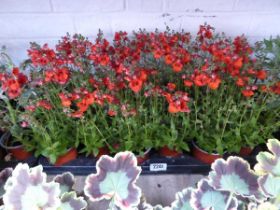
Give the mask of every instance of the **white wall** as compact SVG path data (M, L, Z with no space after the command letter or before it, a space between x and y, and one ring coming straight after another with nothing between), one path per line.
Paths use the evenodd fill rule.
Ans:
M174 29L184 29L191 32L197 31L199 25L205 22L212 24L219 32L224 31L230 35L236 35L244 33L253 41L274 35L280 34L280 0L0 0L0 45L7 45L8 51L16 62L26 57L26 49L31 41L35 41L41 43L49 42L52 46L58 38L69 32L72 34L77 32L93 38L100 27L109 39L115 31L122 30L126 30L130 32L139 28L145 28L149 30L154 30L154 28L164 29L167 25Z

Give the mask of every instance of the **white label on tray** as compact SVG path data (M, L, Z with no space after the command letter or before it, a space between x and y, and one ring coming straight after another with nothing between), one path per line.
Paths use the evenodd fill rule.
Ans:
M150 165L150 171L166 171L167 169L167 164L165 163L153 163L151 164Z

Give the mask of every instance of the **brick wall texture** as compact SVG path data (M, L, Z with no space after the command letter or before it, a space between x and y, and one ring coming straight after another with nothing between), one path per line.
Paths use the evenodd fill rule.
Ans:
M5 45L9 53L16 63L26 57L26 48L28 48L30 41L35 41L39 43L49 43L51 46L55 44L57 40L68 32L72 34L76 33L80 33L93 39L99 29L103 30L106 37L110 40L115 31L124 30L131 32L140 28L145 28L152 31L156 28L163 31L168 25L171 29L178 30L183 29L192 33L196 32L200 24L207 22L215 27L218 32L224 32L231 36L245 34L252 41L259 40L280 34L280 0L0 0L0 45Z

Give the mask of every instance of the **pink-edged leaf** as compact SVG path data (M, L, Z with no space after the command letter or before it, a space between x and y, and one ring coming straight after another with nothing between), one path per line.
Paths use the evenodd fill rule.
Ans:
M137 160L133 153L129 152L120 152L113 158L106 155L102 156L98 161L96 165L97 173L90 175L86 178L86 182L84 190L85 194L89 197L91 201L98 201L102 199L113 199L115 205L121 208L128 208L133 206L137 206L139 202L141 194L141 190L135 184L138 178L141 171L141 167L137 167Z
M84 199L83 197L77 197L76 192L72 191L73 192L67 192L62 195L61 200L61 204L59 210L82 210L86 208L87 207L87 203Z
M193 210L190 203L191 195L194 189L192 188L187 188L182 191L177 193L176 195L176 199L171 205L171 209L174 210Z
M60 202L59 195L60 193L59 188L59 184L54 182L46 183L46 174L42 172L42 166L31 168L26 164L19 163L14 170L11 177L9 177L4 187L5 191L3 198L5 209L26 210L36 209L45 210L58 209Z
M75 179L73 174L69 172L66 172L60 175L57 175L54 179L54 181L60 184L60 189L61 195L64 193L71 191L72 191L73 187L75 183Z
M260 152L256 157L258 163L255 166L255 171L260 174L265 174L270 173L274 175L275 176L280 176L280 142L276 139L269 139L267 143L267 146L270 152Z
M231 192L237 195L241 195L243 197L254 197L258 199L260 198L259 188L257 179L258 177L250 168L249 164L241 158L237 157L229 157L226 161L222 159L217 160L211 165L212 170L209 174L209 182L211 186L218 190L226 191Z
M207 180L204 179L198 182L198 186L196 190L194 190L191 196L191 206L196 210L204 210L208 209L221 210L236 210L238 206L238 204L237 199L233 197L231 198L230 198L230 193L225 191L220 191L215 189L211 186L209 184ZM231 203L227 204L229 198Z
M12 174L13 169L11 168L5 168L7 169L3 169L0 173L0 197L1 199L5 191L4 190L4 186L6 182L8 179Z

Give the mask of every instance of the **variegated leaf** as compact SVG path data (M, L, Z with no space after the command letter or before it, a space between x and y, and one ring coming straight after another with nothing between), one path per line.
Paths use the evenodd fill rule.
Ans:
M237 202L236 198L232 197L230 197L230 193L228 192L215 190L214 188L210 186L207 180L203 179L198 183L198 187L197 189L193 191L191 199L191 206L196 210L204 210L208 209L219 210L237 210L238 203ZM227 200L230 199L230 201Z
M222 159L217 160L211 165L212 170L209 174L209 182L211 186L218 190L227 191L245 197L251 197L260 198L259 188L257 179L258 177L250 168L249 163L240 158L232 156L234 157L229 157L226 161Z
M112 158L106 155L102 156L98 161L96 165L97 170L96 174L89 175L86 179L86 184L84 190L85 194L89 197L91 201L97 201L103 199L113 199L114 204L119 207L125 209L134 206L138 205L141 194L141 190L135 184L142 168L137 167L137 161L135 156L130 152L121 152L117 154Z

